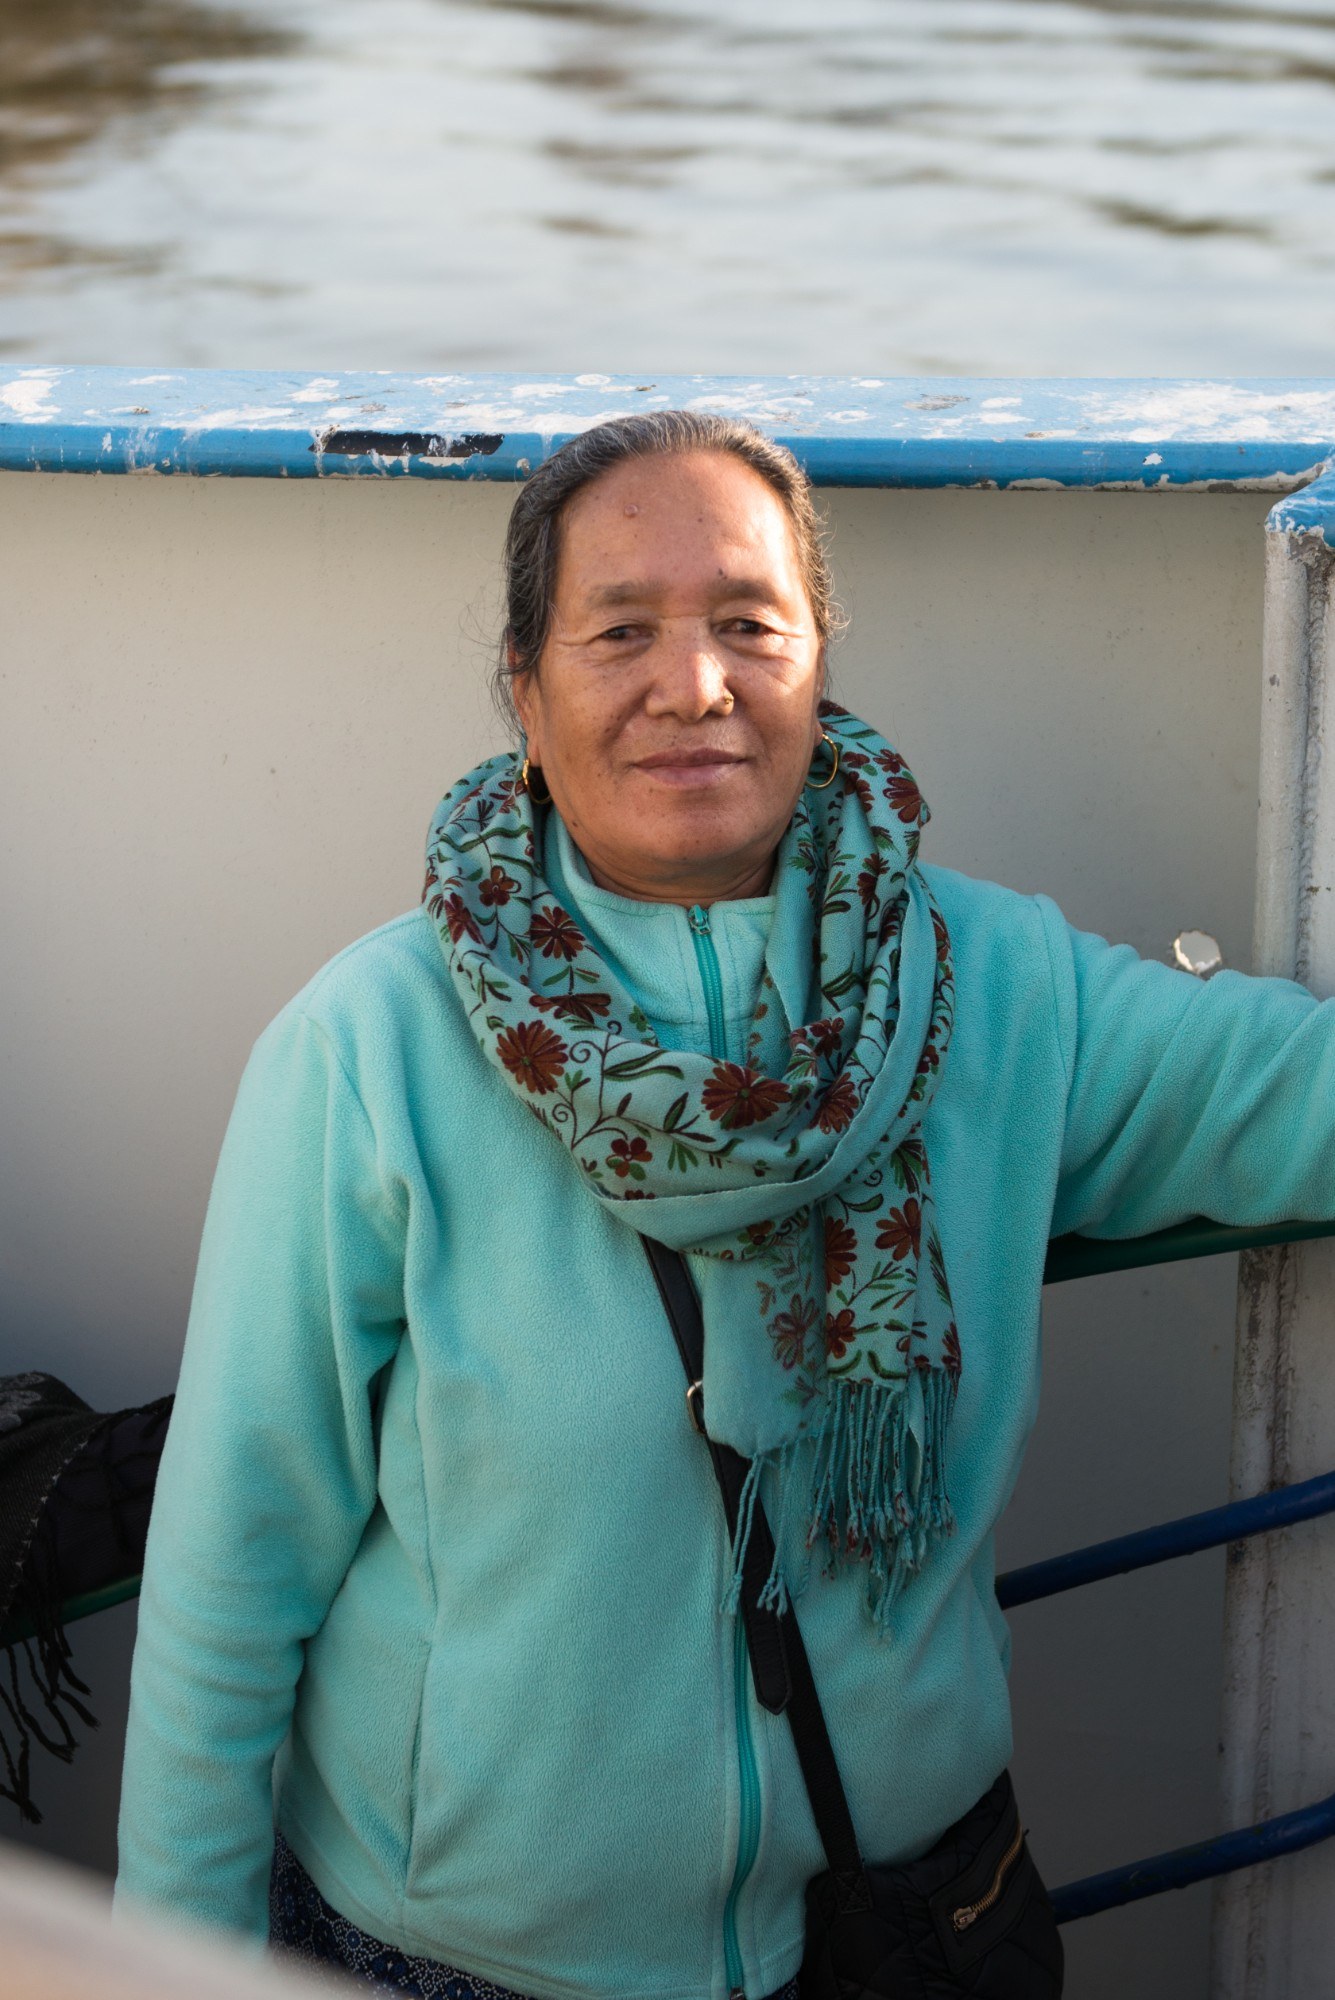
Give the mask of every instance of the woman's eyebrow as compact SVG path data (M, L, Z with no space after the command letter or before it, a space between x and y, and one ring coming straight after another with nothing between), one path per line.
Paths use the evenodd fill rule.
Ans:
M604 584L589 594L588 603L590 609L607 609L632 603L653 601L665 593L667 585L660 580L648 579L639 581L622 581ZM717 580L715 595L722 597L746 597L777 604L778 596L772 580L747 577L725 577Z
M608 608L650 599L662 593L663 584L652 581L626 581L606 584L591 592L588 601L591 608L597 609Z

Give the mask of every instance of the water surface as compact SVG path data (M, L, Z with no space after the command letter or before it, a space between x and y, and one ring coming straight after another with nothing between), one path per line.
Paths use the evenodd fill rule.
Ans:
M1327 0L1149 6L1121 0L569 0L267 0L263 8L183 0L0 0L0 354L34 360L263 367L1018 373L1335 374L1335 7Z

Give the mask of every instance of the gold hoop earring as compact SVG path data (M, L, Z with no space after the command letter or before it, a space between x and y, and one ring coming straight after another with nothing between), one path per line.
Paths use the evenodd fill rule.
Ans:
M540 794L534 787L530 769L537 775L537 767L531 767L530 759L525 755L520 772L520 781L535 804L544 805L551 802L551 795L549 789Z
M832 785L839 772L840 764L840 745L822 729L820 743L830 748L833 761L829 776L818 783L809 777L806 782L807 787L813 789L825 789Z

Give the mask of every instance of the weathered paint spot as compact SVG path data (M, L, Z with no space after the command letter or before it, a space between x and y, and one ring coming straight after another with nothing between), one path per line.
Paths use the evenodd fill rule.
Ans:
M1298 415L1317 435L1335 436L1335 394L1327 385L1307 389L1289 386L1275 392L1243 382L1202 382L1163 385L1147 383L1135 395L1094 392L1087 401L1088 416L1095 424L1118 427L1129 441L1155 443L1164 439L1208 436L1213 441L1251 441L1290 434L1290 420Z
M491 456L504 442L504 433L468 433L452 436L417 431L394 433L359 429L344 429L322 434L308 449L330 455L356 456L374 455L388 459L408 456L459 459L476 455Z
M1335 549L1335 457L1320 469L1320 476L1272 508L1267 523L1268 534L1293 538L1296 554L1303 544L1317 544L1327 550Z
M543 399L574 394L576 384L572 381L549 381L547 382L529 382L517 383L514 388L515 401L524 401L532 399Z
M318 377L313 379L302 389L293 393L291 400L298 404L324 401L338 393L339 385L337 378Z
M183 426L187 435L219 430L277 429L294 414L292 406L285 404L259 404L213 410L199 415Z
M19 377L0 387L0 403L6 404L22 422L39 422L58 415L59 411L52 395L59 370L52 368L25 370Z

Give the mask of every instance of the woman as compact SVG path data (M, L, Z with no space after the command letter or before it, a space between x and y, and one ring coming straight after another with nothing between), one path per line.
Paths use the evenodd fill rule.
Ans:
M558 451L519 493L507 543L507 675L527 746L460 779L431 826L424 903L336 957L259 1039L218 1167L148 1551L122 1809L122 1893L264 1939L272 1878L275 1935L425 1991L693 1999L784 1990L802 1959L804 1886L824 1865L787 1718L759 1704L749 1672L741 1578L762 1506L778 1548L759 1581L771 1609L793 1598L863 1855L894 1862L922 1855L992 1787L1010 1752L1005 1629L993 1596L992 1530L1012 1488L1037 1399L1039 1285L1051 1233L1140 1234L1202 1211L1234 1224L1335 1214L1335 1011L1292 984L1222 974L1207 986L1069 928L1052 904L918 863L924 804L901 757L866 726L821 702L834 612L816 519L796 463L745 426L676 412L601 426ZM684 1252L704 1310L705 1359L690 1411L644 1240ZM689 1415L753 1466L731 1548L709 1458Z

